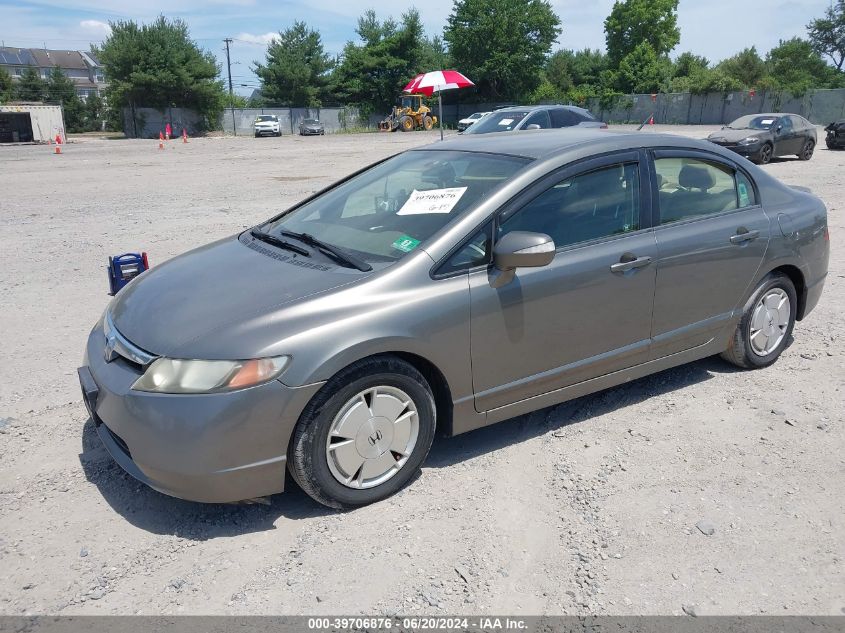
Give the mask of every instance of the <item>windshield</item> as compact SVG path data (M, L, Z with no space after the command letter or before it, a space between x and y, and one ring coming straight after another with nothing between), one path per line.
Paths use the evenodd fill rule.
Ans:
M466 132L475 134L512 131L527 115L529 111L502 111L491 113L472 125Z
M419 150L400 154L374 167L262 227L268 234L279 235L278 231L306 233L356 255L370 262L392 262L415 250L439 230L475 205L529 162L526 158L454 151Z
M303 124L310 125L319 125L319 120L313 119L305 119Z
M276 117L273 115L260 115L257 117L257 121L275 121Z
M779 118L769 115L747 115L739 118L728 125L728 129L742 130L746 129L759 130L770 130L777 122Z

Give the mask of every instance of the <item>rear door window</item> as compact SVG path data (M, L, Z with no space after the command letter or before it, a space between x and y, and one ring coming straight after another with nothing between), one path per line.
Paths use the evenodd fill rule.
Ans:
M654 161L658 187L658 200L660 224L666 224L697 217L721 213L756 204L754 189L748 179L743 175L739 188L735 170L722 164L694 158L659 158Z
M554 128L560 128L578 125L582 120L574 113L564 108L554 108L549 111L551 122L551 126Z

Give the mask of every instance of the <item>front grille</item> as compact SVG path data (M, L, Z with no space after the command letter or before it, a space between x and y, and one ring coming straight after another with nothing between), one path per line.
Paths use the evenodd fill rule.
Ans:
M131 454L129 450L128 446L124 440L107 426L104 422L103 427L105 428L109 435L117 445L120 449L123 452L129 457L131 458Z

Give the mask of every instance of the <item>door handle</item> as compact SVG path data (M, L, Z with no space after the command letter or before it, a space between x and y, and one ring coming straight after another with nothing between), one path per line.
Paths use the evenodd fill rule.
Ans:
M641 257L637 258L633 256L627 257L624 254L620 262L612 265L610 267L611 272L616 273L622 273L647 266L651 263L651 257Z
M739 229L736 234L730 237L730 242L733 244L741 244L757 239L759 236L759 230L751 231Z

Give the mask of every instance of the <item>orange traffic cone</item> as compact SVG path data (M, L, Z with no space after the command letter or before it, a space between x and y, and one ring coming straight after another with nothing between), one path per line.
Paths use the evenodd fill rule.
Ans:
M61 155L61 151L62 139L60 134L57 134L55 138L56 145L55 148L55 154L57 155Z
M649 120L648 124L650 125L654 125L654 119L653 115L652 115Z
M162 150L164 149L164 136L162 132L160 130L159 141L159 149Z
M188 139L187 132L185 128L183 128L182 137L183 144L187 144L188 143Z

